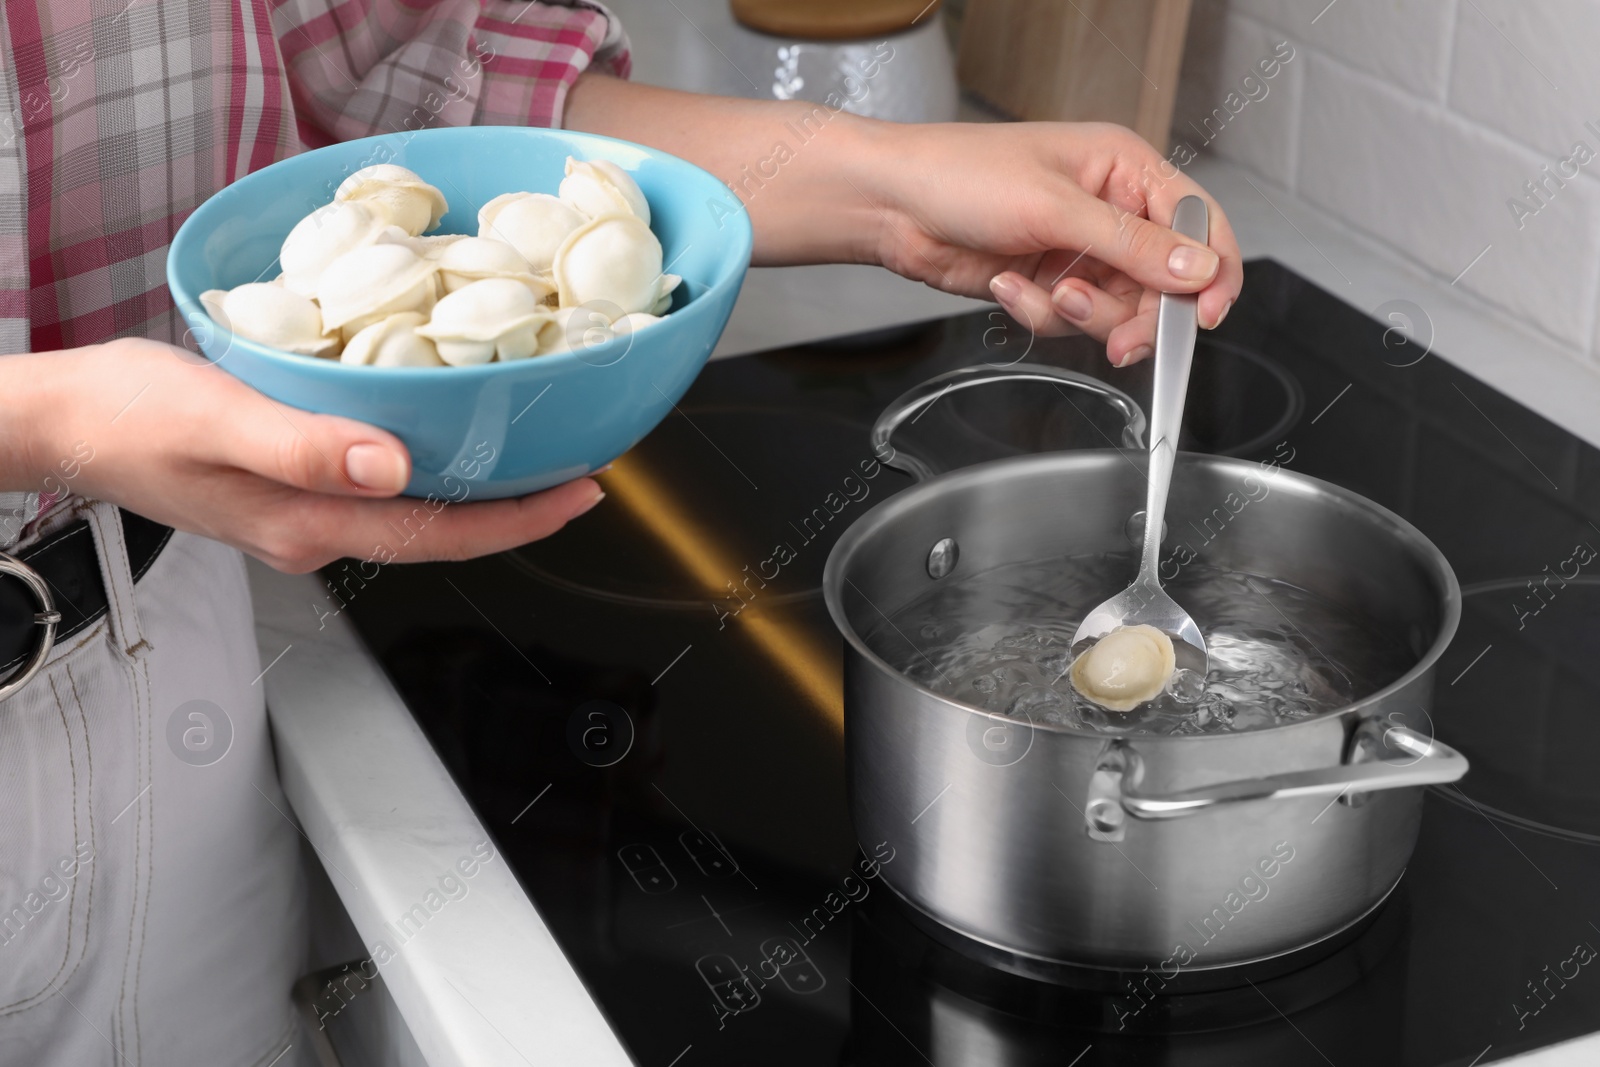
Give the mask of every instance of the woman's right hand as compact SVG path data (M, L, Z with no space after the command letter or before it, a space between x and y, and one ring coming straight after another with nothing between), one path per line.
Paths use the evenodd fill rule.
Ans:
M410 456L393 434L353 420L304 412L272 400L200 357L157 341L125 339L72 350L0 357L0 390L7 412L0 430L0 490L41 491L63 488L79 495L112 502L156 521L233 545L282 571L304 573L346 556L385 562L468 558L504 550L548 535L594 506L605 495L593 478L583 478L519 499L472 502L469 491L460 504L395 497L410 478Z

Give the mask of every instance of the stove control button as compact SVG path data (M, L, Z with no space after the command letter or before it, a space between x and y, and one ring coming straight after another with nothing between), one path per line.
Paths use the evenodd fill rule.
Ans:
M648 894L661 894L669 892L678 886L676 880L652 846L645 844L632 844L619 849L618 856L622 864L641 890Z
M696 970L709 989L722 1009L730 1013L739 1013L753 1009L760 1004L760 995L741 971L737 962L730 956L719 952L701 957L695 964Z
M689 830L680 835L680 843L702 873L710 877L724 877L738 872L737 865L715 836L694 830Z
M825 985L825 979L806 953L791 937L775 937L768 940L761 945L762 957L777 966L777 975L791 992L804 995L819 992Z

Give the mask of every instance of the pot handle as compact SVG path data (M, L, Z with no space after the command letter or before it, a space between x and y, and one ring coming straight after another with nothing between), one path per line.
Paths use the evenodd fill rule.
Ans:
M1468 772L1468 759L1447 745L1399 725L1380 729L1372 720L1357 735L1401 752L1410 758L1362 758L1336 766L1220 783L1164 795L1143 794L1125 784L1137 765L1137 754L1123 741L1114 742L1102 756L1091 779L1085 811L1090 837L1101 840L1121 840L1124 813L1145 821L1179 818L1223 805L1267 799L1314 796L1348 797L1375 791L1454 782ZM1353 753L1372 752L1374 746L1357 743L1351 747Z
M1041 364L1018 363L1002 367L981 366L958 369L934 377L906 391L884 410L873 427L871 441L874 452L885 465L901 470L921 482L939 473L923 460L909 454L896 452L890 445L891 436L904 422L912 421L946 393L1005 380L1033 381L1068 386L1103 398L1122 414L1125 421L1121 444L1126 448L1143 450L1147 421L1141 408L1123 391L1084 374Z

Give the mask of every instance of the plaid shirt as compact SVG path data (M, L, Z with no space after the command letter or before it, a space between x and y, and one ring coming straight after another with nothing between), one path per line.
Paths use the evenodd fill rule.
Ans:
M601 5L583 0L531 3L514 0L0 0L0 352L44 351L135 335L176 342L184 331L164 283L167 245L190 211L237 177L302 150L336 141L434 125L559 125L567 90L590 65L625 78L629 70L628 45L620 25ZM39 511L38 498L0 493L0 547Z

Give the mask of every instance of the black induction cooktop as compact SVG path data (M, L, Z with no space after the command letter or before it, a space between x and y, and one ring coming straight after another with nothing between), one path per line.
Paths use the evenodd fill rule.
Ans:
M711 364L666 422L604 477L609 499L552 539L479 562L386 568L348 608L635 1060L646 1067L737 1065L995 1064L1412 1067L1483 1064L1600 1029L1600 681L1600 453L1431 353L1427 313L1401 295L1370 314L1348 306L1270 261L1250 264L1243 298L1196 359L1183 448L1268 459L1351 488L1406 516L1446 552L1464 588L1464 622L1439 672L1433 732L1473 761L1467 779L1427 794L1419 846L1398 890L1364 927L1293 966L1166 996L1130 1013L1126 992L1020 975L930 932L871 875L893 860L893 842L856 842L846 810L839 694L840 646L818 591L825 555L844 528L909 480L874 463L867 434L878 411L905 389L951 367L1028 360L1084 371L1149 402L1150 366L1115 371L1087 338L1038 340L996 311ZM1006 384L950 395L910 429L905 446L945 467L1042 449L1110 446L1117 420L1034 385Z

